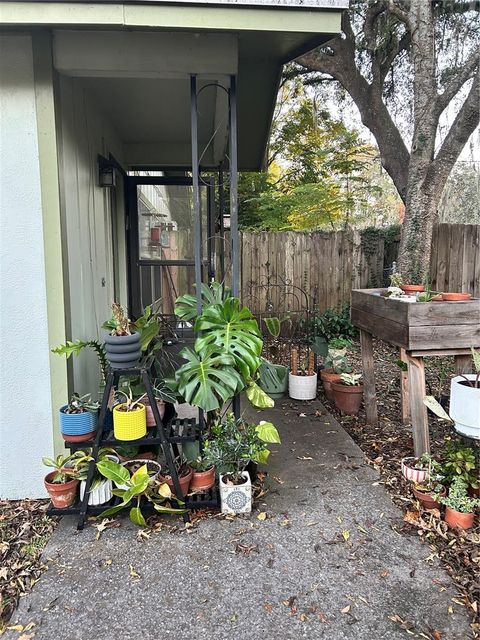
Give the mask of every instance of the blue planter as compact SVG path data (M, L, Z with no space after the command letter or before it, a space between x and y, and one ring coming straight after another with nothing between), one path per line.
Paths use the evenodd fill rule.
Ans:
M86 412L74 414L68 414L64 412L68 405L64 405L59 411L60 425L60 429L63 434L75 436L76 435L82 435L96 431L98 420L98 414L95 412Z

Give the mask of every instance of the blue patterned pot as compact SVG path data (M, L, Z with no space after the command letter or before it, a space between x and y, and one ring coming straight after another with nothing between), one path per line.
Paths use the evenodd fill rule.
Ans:
M59 411L60 429L62 434L69 435L82 435L96 431L98 420L98 416L97 412L86 412L74 414L68 414L64 412L68 405L64 405Z

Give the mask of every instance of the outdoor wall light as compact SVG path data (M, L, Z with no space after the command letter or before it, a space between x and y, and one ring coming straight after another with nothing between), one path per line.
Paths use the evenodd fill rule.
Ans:
M100 157L99 158L98 167L99 175L99 179L98 183L100 187L110 188L115 186L116 179L115 178L115 167L111 163Z

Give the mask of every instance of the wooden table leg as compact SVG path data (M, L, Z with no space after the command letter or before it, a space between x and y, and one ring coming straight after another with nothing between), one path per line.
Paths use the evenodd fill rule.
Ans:
M373 425L378 424L378 417L376 396L373 353L372 340L372 335L364 330L360 330L360 336L362 363L364 386L364 399L367 423Z
M471 373L473 366L472 355L456 355L455 358L455 368L456 374Z
M406 352L404 348L400 348L400 360L406 364L407 366L405 369L401 369L400 386L401 384L401 402L402 422L405 423L409 422L410 418L410 402L409 393L408 370L408 365Z
M410 407L413 433L414 451L414 455L418 457L425 453L430 453L430 444L428 418L426 406L424 405L423 400L426 395L424 362L422 357L413 357L406 353L408 368L408 377L410 397Z

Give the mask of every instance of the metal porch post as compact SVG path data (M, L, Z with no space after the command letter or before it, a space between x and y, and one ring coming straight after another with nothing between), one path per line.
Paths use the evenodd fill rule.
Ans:
M229 103L229 146L230 168L230 224L231 246L232 288L233 296L239 297L240 292L239 275L239 248L238 225L238 170L237 147L237 79L234 74L230 78ZM233 399L233 411L236 418L240 418L240 397L236 395Z

